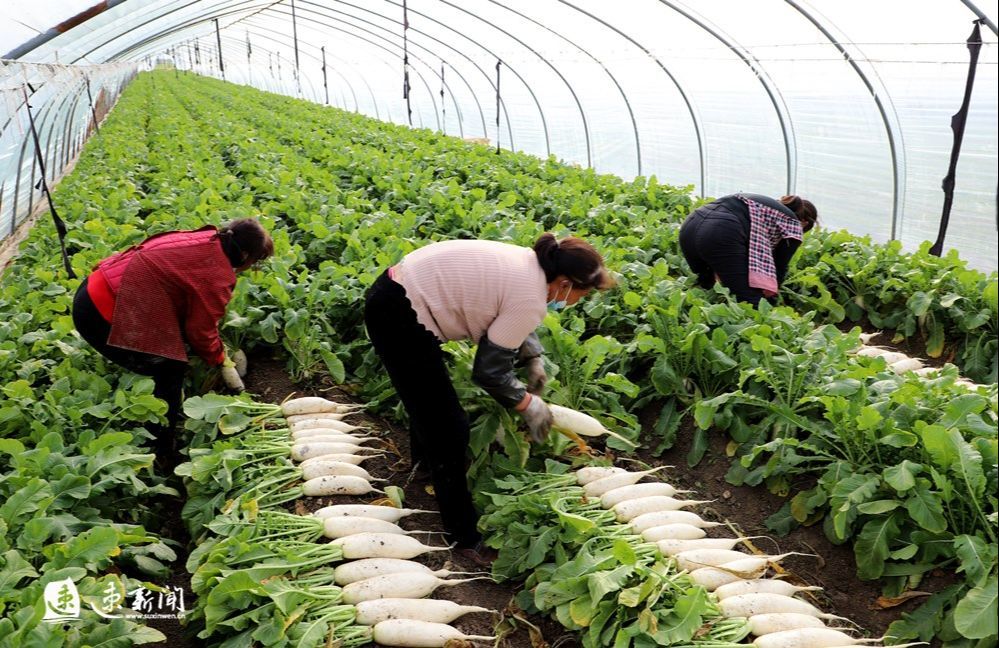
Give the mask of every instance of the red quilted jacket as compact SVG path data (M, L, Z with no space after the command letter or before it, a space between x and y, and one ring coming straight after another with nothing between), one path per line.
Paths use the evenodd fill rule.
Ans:
M224 351L217 327L235 288L236 275L217 238L215 226L207 226L198 230L170 232L154 236L138 245L100 261L88 285L88 292L102 314L111 313L109 345L183 361L188 360L185 341L196 354L214 366L224 361Z

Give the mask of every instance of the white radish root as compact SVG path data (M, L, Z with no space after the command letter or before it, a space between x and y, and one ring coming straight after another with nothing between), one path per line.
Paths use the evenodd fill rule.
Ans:
M373 625L389 619L408 619L439 623L448 623L468 613L483 612L494 612L485 607L462 605L447 600L426 599L383 598L375 600L361 601L356 604L356 623L363 625Z
M627 522L640 515L658 511L677 510L687 507L707 503L712 500L681 500L666 496L651 496L622 502L614 506L613 510L619 522Z
M669 511L659 511L643 514L632 519L629 523L630 528L636 533L640 533L649 528L670 524L685 524L702 528L709 528L723 525L722 523L706 521L693 511L671 510Z
M378 576L350 583L342 588L342 599L345 603L354 604L363 601L387 598L400 598L417 599L427 597L440 587L457 585L475 580L490 579L487 575L463 579L442 579L432 574L416 571Z
M662 540L675 539L693 540L705 538L706 532L702 528L687 524L678 524L669 524L652 527L640 533L642 537L646 542L657 542Z
M373 625L373 637L376 642L385 646L415 648L442 648L450 641L494 641L496 637L473 635L466 635L449 625L415 620L390 619Z
M416 514L436 513L435 511L415 509L399 508L391 506L386 506L359 504L341 504L323 507L312 513L314 517L325 518L336 516L350 516L375 518L391 522L397 522L404 517Z
M765 635L790 630L805 628L822 628L826 626L822 620L810 615L798 613L771 613L767 614L760 614L749 617L748 622L751 633L756 636Z
M625 469L617 467L586 466L576 471L577 484L581 485L585 485L593 481L616 474L627 472Z
M378 533L361 533L334 540L330 544L339 545L342 549L344 558L350 559L375 558L394 558L409 559L429 552L450 550L450 547L437 547L425 545L414 538L406 535Z
M371 492L383 493L383 491L372 486L370 482L363 478L351 475L336 475L330 476L317 477L304 482L302 486L303 494L307 496L361 495Z
M625 471L607 476L590 482L584 485L583 489L586 496L591 498L595 497L599 497L612 490L625 486L633 485L645 477L665 468L664 466L642 471L633 472Z
M605 493L600 497L601 505L605 508L612 508L622 502L652 496L671 496L688 491L680 491L670 484L663 482L651 482L649 483L636 484L615 488Z

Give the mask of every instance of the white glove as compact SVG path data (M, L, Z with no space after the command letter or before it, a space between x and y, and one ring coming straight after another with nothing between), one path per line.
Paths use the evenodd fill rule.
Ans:
M523 410L519 412L527 424L530 431L530 440L534 443L542 443L548 438L553 422L553 416L549 407L540 397L531 395L527 407Z
M234 391L241 392L245 390L245 386L234 365L229 360L221 367L221 375L226 387Z
M525 364L527 380L527 391L535 395L540 395L544 390L548 378L544 368L543 358L539 356L527 360Z

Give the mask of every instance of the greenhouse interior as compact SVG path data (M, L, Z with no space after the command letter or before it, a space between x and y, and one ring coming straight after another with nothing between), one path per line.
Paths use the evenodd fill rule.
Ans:
M853 646L999 647L999 59L996 4L970 0L621 0L4 0L0 37L0 648L471 646L502 648L838 648Z

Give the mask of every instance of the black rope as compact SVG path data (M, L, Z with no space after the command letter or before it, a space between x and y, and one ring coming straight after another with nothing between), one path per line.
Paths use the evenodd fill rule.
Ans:
M496 68L496 125L497 129L496 134L496 154L500 154L500 114L501 106L500 83L500 75L501 61L497 60L495 68Z
M938 235L936 240L929 250L930 255L941 256L952 207L957 165L964 134L979 55L982 43L980 33L981 18L974 21L973 30L967 41L970 57L969 68L963 100L960 109L951 117L951 128L954 134L954 140L952 148L948 172L942 182L942 188L944 192L944 202Z
M46 178L46 174L42 152L39 140L26 89L22 88L24 94L26 107L37 160L41 172L40 185L46 197L58 236L65 269L69 278L75 279L76 275L72 268L65 246L65 238L67 231L65 224L59 216L53 202Z
M403 97L406 102L407 115L409 126L412 127L412 111L410 99L410 83L408 53L408 30L409 26L408 17L408 7L407 0L403 0Z
M92 97L91 88L89 77L85 75L85 81L88 100L92 116L94 127L98 135L100 133L99 128L98 119L96 115L95 107L94 102Z

